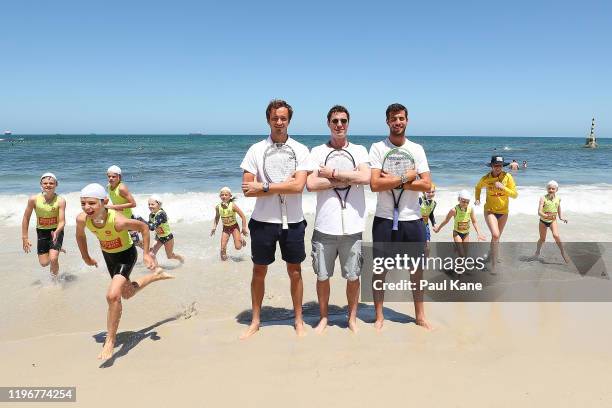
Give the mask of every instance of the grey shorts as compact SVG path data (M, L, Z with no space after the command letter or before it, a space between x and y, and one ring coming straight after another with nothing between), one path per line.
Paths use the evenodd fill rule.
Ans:
M350 281L357 280L361 274L361 269L363 261L362 256L362 233L347 235L330 235L314 230L312 241L312 261L314 271L319 281L324 281L333 275L336 258L339 256L342 276Z

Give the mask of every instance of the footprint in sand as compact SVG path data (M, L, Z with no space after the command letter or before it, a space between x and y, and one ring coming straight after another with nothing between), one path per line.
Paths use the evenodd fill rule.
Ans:
M198 314L197 304L196 300L190 304L185 306L186 305L181 305L183 310L182 313L182 318L186 320Z

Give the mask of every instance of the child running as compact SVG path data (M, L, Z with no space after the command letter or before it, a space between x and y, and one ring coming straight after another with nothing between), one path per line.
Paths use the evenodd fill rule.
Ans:
M558 231L557 218L567 224L567 219L562 219L561 212L560 199L556 194L558 190L558 184L556 181L552 180L547 183L547 194L539 199L538 213L540 217L539 228L539 239L534 257L539 259L541 248L546 239L547 232L550 227L553 237L559 248L562 256L565 262L569 264L569 259L565 253Z
M108 183L107 185L108 195L112 204L108 204L107 208L121 212L126 218L134 218L132 209L137 206L136 202L129 190L126 184L122 182L122 171L120 167L116 165L112 165L107 170L107 175ZM135 245L141 247L140 239L137 232L131 231L130 235Z
M430 248L431 234L429 224L430 220L432 227L435 227L436 225L434 213L437 203L434 199L436 187L432 181L431 185L431 189L423 194L423 197L419 197L419 201L420 209L421 216L425 225L425 235L426 239L425 246L425 256L428 257Z
M167 214L162 207L162 202L160 197L156 195L152 195L148 201L148 205L150 212L148 226L151 231L155 231L155 239L156 241L150 253L154 260L157 274L161 269L157 263L156 254L163 245L168 259L177 259L180 263L184 263L184 259L181 255L174 253L173 249L174 245L174 237L169 226Z
M240 237L240 229L237 222L236 213L242 218L242 236L248 237L248 230L246 217L240 208L234 202L234 198L229 187L223 187L219 193L221 201L215 208L216 214L213 227L210 236L215 234L219 220L221 218L223 225L223 230L221 240L221 246L220 255L222 260L225 261L228 259L226 251L227 244L230 236L232 236L236 250L240 250L241 248L246 246L246 240Z
M436 234L454 217L453 239L461 257L466 257L467 244L469 241L470 222L472 223L477 234L477 239L481 241L486 240L485 236L481 234L477 222L475 215L472 208L469 204L471 199L470 193L466 190L462 190L458 196L458 202L460 203L450 210L443 222L433 229Z
M53 277L57 277L59 273L59 254L62 250L65 221L65 210L66 204L65 199L56 194L56 188L58 184L56 177L53 173L44 173L40 179L40 184L42 192L29 198L22 220L22 243L23 249L26 253L30 252L32 245L29 240L28 233L30 219L33 211L36 213L37 221L36 225L37 239L37 251L39 263L43 267L50 265L50 270Z
M107 359L112 356L122 309L121 298L129 299L150 283L160 280L174 278L165 272L148 274L135 281L130 281L130 275L137 259L137 253L128 231L139 231L143 234L144 263L149 269L153 269L155 263L149 252L149 238L148 227L140 221L127 218L117 211L105 207L108 201L104 187L96 183L88 185L81 190L80 196L82 212L76 217L76 239L82 258L87 265L98 267L97 261L89 256L85 228L89 229L99 240L105 262L112 280L107 291L106 297L108 305L107 324L107 336L102 350L97 359Z

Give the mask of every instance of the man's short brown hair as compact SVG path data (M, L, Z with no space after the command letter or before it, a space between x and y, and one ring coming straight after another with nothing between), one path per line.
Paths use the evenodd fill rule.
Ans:
M350 122L350 115L348 111L344 106L338 105L334 105L329 111L327 115L327 121L329 124L332 114L337 113L345 113L347 116L347 118Z
M407 108L403 105L398 103L394 103L390 105L389 105L387 109L386 110L386 119L388 120L391 114L402 111L404 111L406 115L407 118L408 116L408 112Z
M266 118L268 122L270 120L271 112L274 110L281 108L286 108L288 109L289 121L291 121L293 110L291 106L285 101L280 99L275 99L271 100L267 107L266 112Z

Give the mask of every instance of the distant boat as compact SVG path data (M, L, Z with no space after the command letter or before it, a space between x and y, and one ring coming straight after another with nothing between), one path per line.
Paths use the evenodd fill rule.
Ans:
M189 136L202 136L206 135L202 132L192 132L194 133L189 133Z
M596 139L595 132L594 134L595 123L594 116L592 119L592 123L591 127L590 134L586 139L585 144L583 147L588 148L597 148L598 146Z
M12 135L12 131L8 130L5 130L4 133L5 136L10 136Z

